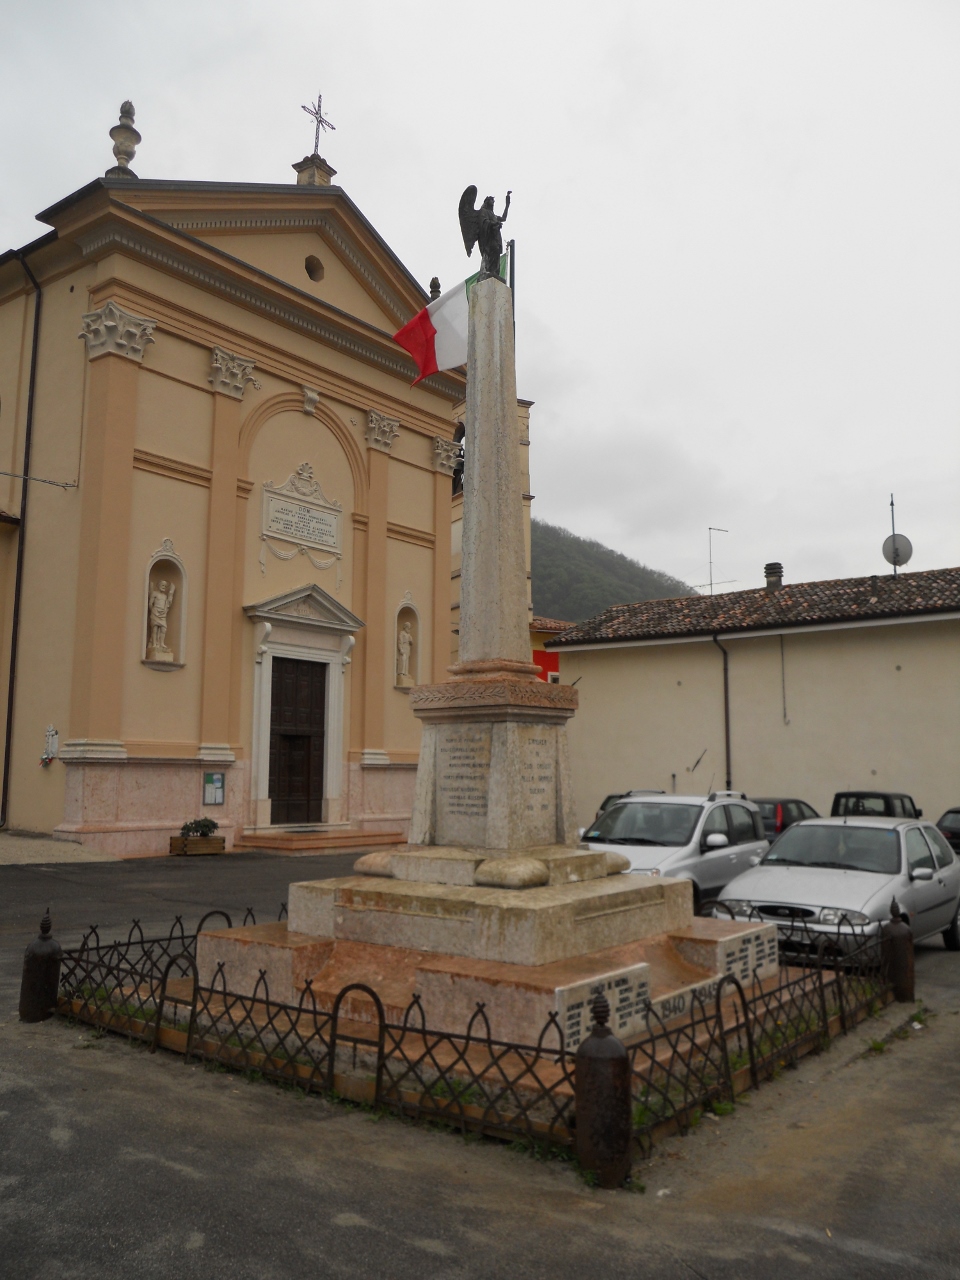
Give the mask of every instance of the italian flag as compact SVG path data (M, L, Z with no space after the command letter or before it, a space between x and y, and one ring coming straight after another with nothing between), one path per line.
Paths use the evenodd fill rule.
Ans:
M431 302L394 335L393 339L412 356L420 372L412 385L416 384L431 374L465 364L467 360L469 294L480 273L477 273ZM503 254L500 261L500 277L506 279L507 255Z

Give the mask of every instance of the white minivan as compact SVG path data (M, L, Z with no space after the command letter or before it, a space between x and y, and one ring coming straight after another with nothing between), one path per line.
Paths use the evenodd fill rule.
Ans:
M695 909L715 898L732 879L752 866L751 862L769 849L759 808L741 792L717 791L706 797L635 793L626 795L611 804L583 834L583 844L592 849L622 852L630 858L632 873L690 879L694 884Z

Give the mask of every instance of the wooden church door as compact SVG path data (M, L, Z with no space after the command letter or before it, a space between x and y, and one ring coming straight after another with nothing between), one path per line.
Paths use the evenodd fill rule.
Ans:
M271 800L271 823L276 824L313 824L322 822L325 705L327 664L280 657L274 657L272 664L269 795Z

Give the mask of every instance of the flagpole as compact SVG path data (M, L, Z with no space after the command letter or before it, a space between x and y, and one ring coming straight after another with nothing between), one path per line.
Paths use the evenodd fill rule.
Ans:
M511 297L514 333L515 340L515 239L508 240L509 258L509 285L511 292Z

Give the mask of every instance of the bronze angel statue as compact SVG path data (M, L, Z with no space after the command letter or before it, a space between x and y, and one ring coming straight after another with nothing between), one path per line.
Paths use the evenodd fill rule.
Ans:
M464 190L459 203L459 217L464 244L469 257L475 244L479 243L482 265L479 279L490 277L500 278L500 261L503 251L501 227L507 218L510 205L511 191L507 192L503 213L498 216L494 210L494 196L486 197L479 209L475 208L478 187L471 185Z

